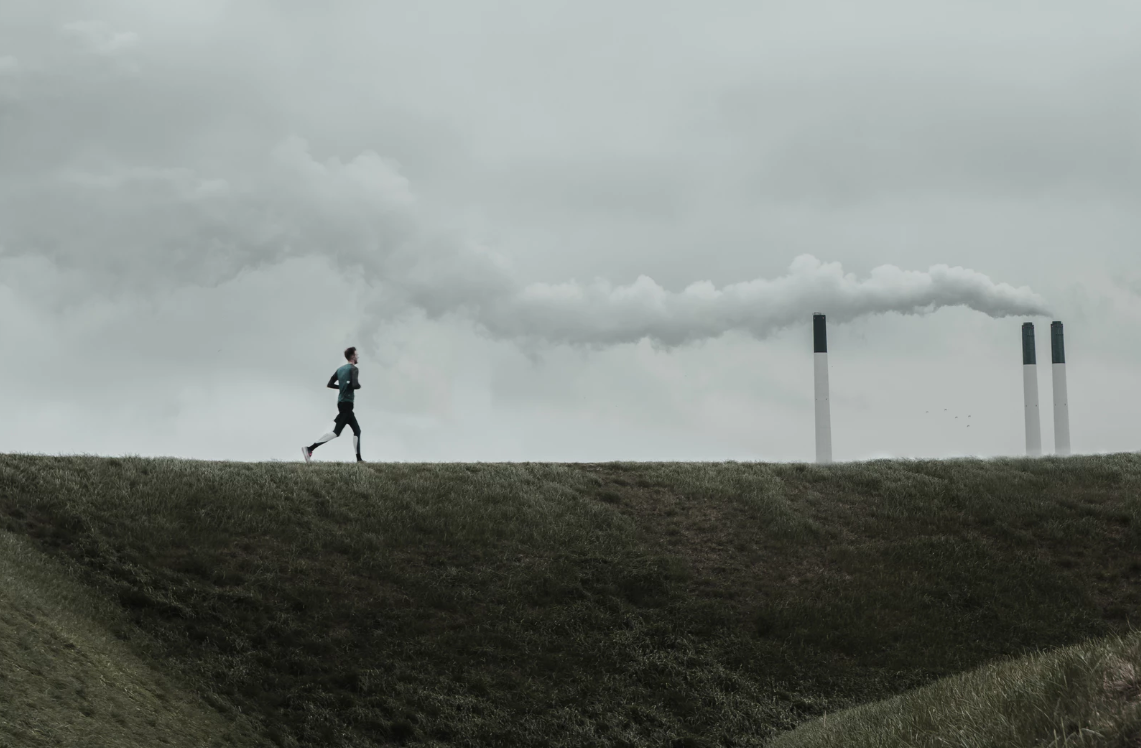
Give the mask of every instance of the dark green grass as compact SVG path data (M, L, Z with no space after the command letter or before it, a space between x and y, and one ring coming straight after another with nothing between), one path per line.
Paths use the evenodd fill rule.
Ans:
M1131 748L1141 745L1141 632L1091 641L1014 660L997 662L890 698L812 720L778 737L769 748L934 748L953 745L959 748L989 748L1009 746Z
M1141 622L1141 455L1028 460L890 461L828 466L733 463L481 464L247 464L158 459L0 455L0 525L81 566L90 585L114 599L151 643L145 651L198 691L218 694L217 707L253 716L279 745L758 746L814 717L893 696L999 660L1128 632Z
M263 748L268 741L258 739L259 729L233 711L224 719L201 698L173 685L156 664L138 656L122 639L140 636L113 603L76 583L67 565L32 549L27 539L0 530L0 748L46 748L53 746L136 748L222 748L240 746Z

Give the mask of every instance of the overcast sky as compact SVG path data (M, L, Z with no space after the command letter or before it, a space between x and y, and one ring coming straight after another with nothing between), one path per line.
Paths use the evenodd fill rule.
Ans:
M258 0L6 0L0 13L0 452L161 456L217 460L301 460L300 449L332 427L337 394L324 386L350 344L359 347L361 450L367 461L814 460L812 312L828 314L833 452L836 460L1024 454L1020 324L1036 323L1044 452L1053 452L1049 322L1065 322L1071 441L1076 454L1141 450L1141 6L1133 0L935 1L426 0L422 2ZM316 452L315 461L354 460L349 430Z

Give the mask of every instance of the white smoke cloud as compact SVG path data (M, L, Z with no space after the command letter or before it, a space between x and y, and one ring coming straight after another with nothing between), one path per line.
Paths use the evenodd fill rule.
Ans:
M202 166L190 159L178 165L129 158L130 143L103 143L62 156L41 139L58 117L57 100L84 89L88 67L68 63L59 68L72 77L54 92L52 75L19 101L18 115L3 133L0 167L9 153L26 167L18 177L0 178L0 245L5 256L36 257L89 279L93 296L156 295L185 285L216 286L244 273L297 257L318 256L369 285L372 295L358 329L363 347L385 322L419 311L434 320L449 315L465 318L491 337L515 341L527 349L563 344L596 348L645 340L670 348L740 330L760 339L824 311L835 324L878 313L927 314L947 306L964 306L995 317L1046 314L1045 302L1030 289L997 282L971 269L938 265L922 272L881 265L862 280L808 254L797 257L782 278L746 280L719 288L701 279L680 291L667 290L646 275L623 287L599 278L590 283L526 283L503 257L454 229L418 197L398 164L369 149L348 160L315 157L305 139L292 134L269 148L259 143L240 166ZM138 45L138 35L86 20L63 28L93 58L118 57ZM19 64L7 56L0 68L16 71ZM37 171L26 154L45 159ZM103 92L119 84L100 78Z
M983 274L961 267L935 266L924 272L906 271L891 265L876 267L865 281L843 272L840 263L823 263L809 254L795 258L787 275L771 280L759 279L728 285L718 290L710 281L695 282L680 292L669 292L644 275L630 285L615 287L601 278L587 287L576 283L528 285L510 298L496 300L491 310L477 319L495 334L506 337L593 346L636 342L644 338L668 347L715 337L730 331L744 331L760 339L797 323L804 323L812 312L824 312L831 322L847 322L863 316L893 312L903 314L927 314L943 307L964 306L994 317L1044 315L1048 313L1043 300L1029 288L994 282Z
M741 330L759 339L806 320L812 312L824 312L834 324L877 313L927 314L944 307L964 306L994 317L1047 314L1045 302L1029 288L1000 283L970 269L937 265L922 273L884 264L862 280L808 254L797 257L782 278L750 280L717 288L707 280L694 282L680 292L667 290L645 275L622 287L599 278L585 285L573 280L560 284L524 283L503 257L453 232L436 229L397 165L368 150L349 161L314 159L305 140L292 135L270 150L261 175L204 176L189 168L107 167L97 171L67 170L8 202L7 225L17 230L2 238L11 251L49 256L63 266L83 268L98 278L104 294L145 293L184 284L217 285L241 273L297 256L324 256L346 274L356 275L372 286L374 296L357 331L366 339L388 321L418 309L434 320L449 314L466 318L491 337L513 340L532 350L543 345L566 344L596 348L648 339L669 348Z
M342 267L359 268L368 282L376 284L378 297L359 330L367 337L371 328L413 308L434 319L451 313L466 317L493 337L514 340L532 348L556 343L596 348L648 339L668 348L742 330L760 339L805 320L817 310L839 323L876 313L927 314L944 307L964 306L995 317L1048 314L1044 300L1027 287L1016 288L966 268L937 265L925 272L907 271L888 264L874 269L865 281L844 273L839 263L823 263L809 254L796 258L786 276L772 280L758 279L717 288L708 281L695 282L679 293L667 291L646 275L629 285L616 287L603 278L585 286L573 280L562 284L523 283L502 256L457 235L423 230L426 221L406 179L399 175L397 166L368 151L346 165L334 159L321 164L310 157L304 140L292 138L274 151L278 162L290 167L294 215L313 214L314 206L322 218L314 221L308 251L327 253ZM334 231L353 232L347 241L322 243L320 237Z

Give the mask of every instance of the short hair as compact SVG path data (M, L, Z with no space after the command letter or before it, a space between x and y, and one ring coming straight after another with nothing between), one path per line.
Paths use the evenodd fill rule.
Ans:
M356 347L350 347L344 350L344 355L346 360L350 360L356 352Z

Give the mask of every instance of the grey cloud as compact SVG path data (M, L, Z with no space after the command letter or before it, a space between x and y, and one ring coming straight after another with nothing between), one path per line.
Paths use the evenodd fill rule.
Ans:
M297 256L326 256L346 272L360 272L382 298L361 330L412 307L422 309L433 319L452 312L467 315L494 336L537 342L604 346L650 338L669 347L741 330L762 338L815 311L824 311L840 322L883 312L926 313L944 306L963 305L994 316L1044 314L1043 301L1027 288L1017 289L966 269L935 266L926 273L906 272L891 266L878 267L865 282L844 274L838 263L824 264L809 256L798 259L784 278L732 284L719 290L706 281L693 284L680 293L670 293L644 275L631 285L615 287L602 279L592 284L523 284L501 257L483 247L425 227L410 186L392 163L369 151L348 162L314 160L302 139L291 137L274 148L262 174L237 187L220 178L205 178L186 168L117 170L99 174L73 173L51 180L5 217L17 235L7 245L101 274L105 293L146 292L158 283L217 284L243 271Z
M1134 54L1102 60L1078 58L1065 68L1049 56L1012 66L995 52L983 50L976 61L946 60L936 52L908 61L873 56L838 68L827 62L799 78L762 76L719 96L718 114L707 117L703 128L731 139L747 157L741 164L727 164L754 193L771 200L793 200L839 204L878 199L886 195L1033 195L1059 191L1133 201L1141 191L1141 105L1131 91L1141 70L1141 56Z
M683 345L739 329L761 339L820 310L839 322L882 313L925 314L946 306L965 306L993 316L1043 314L1045 302L1026 287L1017 289L970 270L937 265L922 274L882 265L863 282L807 255L796 260L783 278L726 284L722 289L701 280L674 293L644 275L628 286L615 286L606 281L527 284L499 254L451 228L414 190L398 164L369 149L348 160L315 157L306 139L293 135L271 145L250 139L234 166L204 159L195 147L174 148L162 166L136 153L131 132L120 127L130 118L160 115L143 93L158 90L169 67L144 55L139 61L141 75L114 80L63 59L56 77L43 75L44 87L23 102L24 125L9 142L19 151L21 137L41 150L40 171L0 185L0 245L7 254L34 254L89 273L97 294L156 293L182 284L213 285L291 257L322 256L371 285L374 297L360 328L362 333L418 308L434 319L449 315L465 316L491 335L532 345L565 343L598 347L649 339L666 346ZM610 180L623 166L592 161L566 171L571 196L618 205L646 200L656 209L668 209L671 192L643 189L656 175L651 167ZM59 131L44 133L32 126L58 111L59 101L85 99L110 110L102 139L92 138L81 150ZM64 27L84 54L100 58L130 56L146 37L87 20ZM174 124L165 141L195 141L207 119ZM56 144L74 149L70 158L52 151ZM795 163L797 148L784 149Z
M19 60L11 55L0 55L0 124L11 115L10 108L18 95L20 84L20 72L21 66Z
M566 343L596 347L649 339L670 347L743 330L761 339L818 310L841 322L888 311L919 315L946 306L966 306L993 316L1043 314L1043 301L1027 288L1016 289L964 268L934 267L924 274L880 266L863 282L809 256L798 259L784 278L729 284L720 290L708 282L693 283L680 293L667 291L645 275L629 286L612 286L608 281L526 284L502 256L440 223L418 197L397 164L368 149L349 160L315 158L305 140L293 135L243 162L247 168L207 172L194 166L137 166L124 157L90 158L3 186L0 241L8 254L34 254L89 273L99 294L156 293L182 284L215 285L244 272L299 256L324 256L347 274L357 274L373 287L374 296L360 332L418 308L434 319L454 313L469 318L493 336L534 344ZM97 54L126 45L134 39L101 26L84 25L84 38Z
M65 34L75 38L87 48L97 54L107 56L115 56L123 53L136 45L139 40L138 34L128 31L116 31L109 24L99 21L85 20L68 22L63 26L62 30Z
M571 213L592 213L607 219L661 220L684 210L686 200L693 191L693 184L687 180L683 161L607 154L593 156L532 158L493 175L495 190L507 192L513 203Z

